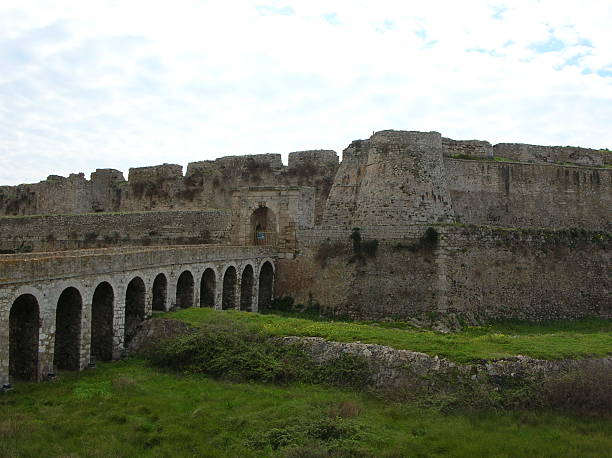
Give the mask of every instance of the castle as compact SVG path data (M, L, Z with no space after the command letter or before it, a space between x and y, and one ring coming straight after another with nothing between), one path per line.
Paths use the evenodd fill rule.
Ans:
M274 297L291 296L299 303L317 305L327 314L357 319L442 320L451 325L507 318L538 320L591 316L612 317L610 262L612 191L612 153L604 150L451 140L435 132L381 131L347 146L341 164L335 151L321 150L290 153L287 167L275 154L229 157L189 164L184 176L181 166L172 164L130 169L127 182L120 171L109 169L96 170L88 181L83 174L49 178L36 184L0 188L0 284L0 382L7 383L11 377L41 379L58 367L84 368L94 358L111 359L120 355L136 324L154 311L194 305L257 311Z

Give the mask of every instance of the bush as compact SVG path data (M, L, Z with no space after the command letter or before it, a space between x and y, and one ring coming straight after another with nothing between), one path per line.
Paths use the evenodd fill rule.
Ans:
M601 364L592 363L580 369L562 376L548 379L538 387L539 400L542 406L571 411L576 413L597 416L612 416L612 367Z
M221 378L237 381L253 381L278 383L282 384L297 381L309 383L320 383L358 388L365 388L371 373L365 359L350 355L343 355L318 365L301 347L299 343L291 344L279 343L278 339L265 336L244 328L231 327L227 325L206 325L199 332L164 341L153 347L146 355L154 365L186 373L201 373Z

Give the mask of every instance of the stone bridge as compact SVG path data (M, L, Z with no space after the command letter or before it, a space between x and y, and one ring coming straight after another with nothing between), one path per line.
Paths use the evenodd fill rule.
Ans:
M144 247L84 250L0 256L0 387L7 387L15 380L38 381L53 376L57 369L81 370L96 361L119 358L139 323L156 311L190 307L213 307L219 309L237 309L257 312L259 306L272 300L276 249L264 246L207 245L202 246Z

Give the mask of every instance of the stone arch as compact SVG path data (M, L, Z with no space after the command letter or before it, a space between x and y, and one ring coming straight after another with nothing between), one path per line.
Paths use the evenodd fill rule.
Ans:
M63 290L59 297L56 310L54 356L54 365L59 369L78 370L80 366L81 322L83 303L81 294L77 288L69 287Z
M193 307L194 303L194 279L193 274L187 270L182 272L178 279L177 283L176 296L176 308L186 308Z
M152 307L153 311L166 311L167 293L168 281L166 275L163 273L159 273L155 278L153 283L152 292Z
M214 270L211 268L207 268L204 272L201 279L200 290L200 307L214 307L215 303L216 281L216 276Z
M260 310L271 307L273 296L274 274L274 269L272 264L269 260L263 263L260 269L259 276L258 303L258 307Z
M249 240L256 245L276 245L277 235L277 223L276 216L270 208L262 204L253 211L250 217L250 235L247 240Z
M252 311L253 295L254 276L253 267L249 264L247 264L242 272L241 283L240 310L248 311Z
M98 284L94 292L92 302L91 335L91 358L93 363L97 360L104 361L112 360L113 354L113 326L114 304L115 300L113 288L109 282L104 281Z
M38 381L38 360L39 344L40 314L39 303L35 296L31 294L21 294L12 304L9 314L9 377L14 380L31 381Z
M237 274L235 266L229 266L225 271L223 279L223 288L222 305L222 309L232 309L236 307L236 292Z
M134 277L129 283L126 290L125 303L125 315L124 338L124 344L126 347L134 335L136 328L145 318L145 301L146 289L144 281L141 277Z

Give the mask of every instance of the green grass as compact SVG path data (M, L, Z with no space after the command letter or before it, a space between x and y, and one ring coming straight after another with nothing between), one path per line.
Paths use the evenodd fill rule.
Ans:
M62 373L54 383L18 384L13 392L0 395L0 457L35 456L110 457L171 457L194 456L215 457L336 456L389 457L420 456L575 457L604 456L612 449L611 420L577 418L550 412L489 412L444 414L432 409L424 409L412 404L384 401L363 393L314 385L297 385L282 386L222 382L201 376L183 376L157 371L136 358L120 362L100 364L98 368L80 373Z
M483 359L492 359L520 355L544 359L559 359L573 357L604 356L612 354L612 321L593 318L579 320L542 323L505 322L482 327L470 327L459 333L445 334L415 328L407 323L395 322L372 323L337 321L324 321L267 314L257 314L235 311L221 311L205 308L190 308L171 313L161 314L165 318L179 319L193 325L214 324L244 326L251 330L270 336L315 336L335 341L348 342L356 341L386 345L394 348L411 350L444 357L457 362L466 362Z

